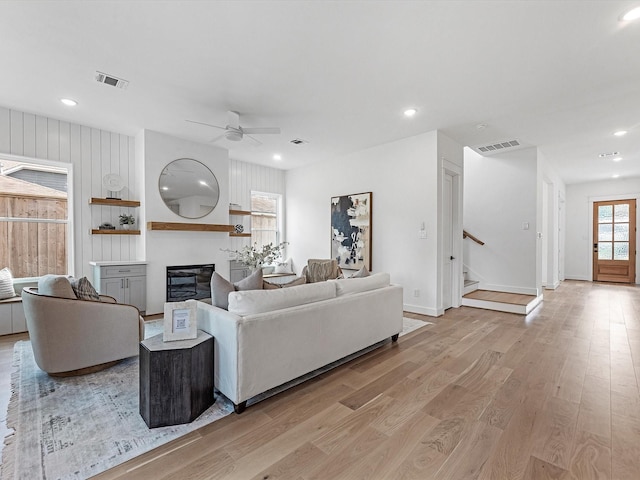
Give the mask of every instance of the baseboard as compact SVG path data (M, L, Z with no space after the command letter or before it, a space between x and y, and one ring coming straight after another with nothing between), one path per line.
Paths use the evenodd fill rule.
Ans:
M544 289L550 290L554 290L558 288L560 285L560 281L556 281L553 285L549 286L545 286Z
M584 281L588 281L590 282L594 280L590 277L585 277L581 275L574 275L576 276L570 275L566 275L565 273L565 280L571 280Z
M486 290L509 293L538 296L539 294L536 288L522 287L501 285L497 285L480 282L479 289Z
M438 317L444 314L444 311L440 309L436 309L408 304L403 304L403 310L407 312L426 315L436 317Z

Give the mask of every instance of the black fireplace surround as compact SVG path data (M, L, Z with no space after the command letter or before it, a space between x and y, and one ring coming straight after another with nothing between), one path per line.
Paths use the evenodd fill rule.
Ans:
M179 302L191 299L203 299L211 297L211 291L210 284L212 275L215 270L215 264L205 264L201 265L171 266L166 266L166 302Z

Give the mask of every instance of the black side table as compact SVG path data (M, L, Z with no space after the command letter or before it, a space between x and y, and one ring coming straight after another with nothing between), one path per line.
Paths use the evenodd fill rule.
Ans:
M214 339L211 335L199 330L197 339L163 342L162 334L143 340L140 344L140 366L139 370L140 386L140 413L149 428L187 423L192 422L214 403Z

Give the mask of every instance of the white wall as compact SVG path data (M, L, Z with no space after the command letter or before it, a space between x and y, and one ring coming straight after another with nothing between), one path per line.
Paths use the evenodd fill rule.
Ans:
M18 111L0 107L0 152L24 157L64 162L70 164L73 170L73 240L75 247L72 275L91 277L90 260L134 260L138 258L141 241L137 236L90 235L90 230L107 221L116 225L121 209L112 207L89 206L90 197L105 197L107 192L102 185L102 177L108 173L117 173L124 179L125 187L121 194L123 199L140 200L139 184L134 163L134 139L127 136ZM138 208L123 209L138 217Z
M464 154L465 181L464 188L464 229L486 243L482 247L466 238L464 242L464 258L471 278L480 281L480 288L517 293L538 294L536 229L538 222L537 213L538 191L537 152L535 148L522 149L484 158L466 147ZM529 224L528 230L523 229L524 222Z
M285 171L278 169L234 160L230 160L229 175L229 201L241 206L243 210L249 211L251 204L251 192L254 191L278 194L285 196ZM230 249L237 250L251 243L251 238L245 238L231 237L230 242ZM251 228L250 217L231 216L230 221L234 224L242 223L245 228L245 232L249 232ZM286 231L283 226L282 241L287 241ZM283 205L282 219L286 214L286 210Z
M594 182L579 184L571 184L566 186L566 232L565 277L571 279L592 281L592 250L593 242L592 223L593 201L632 199L640 200L640 178L631 178L629 179L615 179L599 182ZM636 283L638 283L637 276L640 269L640 256L636 256ZM640 208L636 212L640 216ZM636 218L636 222L640 222L640 218Z
M144 186L144 222L173 222L229 225L229 191L225 186L229 177L229 163L227 150L213 146L191 142L146 129L136 136L137 163L144 166L143 180ZM143 235L145 254L147 264L147 314L161 313L166 299L166 266L171 265L184 265L214 263L216 271L228 279L229 273L228 254L220 250L229 246L229 234L222 232L159 231L143 230ZM196 219L186 219L178 216L167 207L160 196L158 188L158 180L161 172L168 163L179 158L192 158L204 164L213 172L221 186L218 204L212 212L204 217Z
M298 274L308 258L331 258L330 199L335 196L372 191L372 270L390 272L392 281L404 287L404 304L405 310L433 315L439 315L440 300L438 238L439 209L438 196L440 190L441 164L438 154L439 133L434 131L350 154L339 158L286 172L287 195L286 204L287 241ZM453 142L446 144L443 136L443 155L448 155L455 161L456 153L444 153L453 150ZM418 231L423 221L427 231L427 240L418 239ZM420 297L412 297L415 289L420 291Z

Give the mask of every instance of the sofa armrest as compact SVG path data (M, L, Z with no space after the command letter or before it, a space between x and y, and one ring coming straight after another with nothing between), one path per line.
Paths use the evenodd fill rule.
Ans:
M239 403L238 396L238 356L239 352L238 337L239 324L242 318L225 310L202 302L197 302L197 316L198 328L214 336L214 382L216 388L234 403Z

